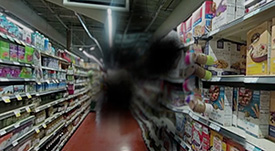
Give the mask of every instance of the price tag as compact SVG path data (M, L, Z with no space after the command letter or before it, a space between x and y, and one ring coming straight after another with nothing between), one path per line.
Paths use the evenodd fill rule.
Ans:
M26 46L25 42L21 41L20 41L22 45Z
M7 38L11 41L14 42L14 38L13 38L8 35L7 34Z
M10 80L6 78L0 78L0 81L6 82Z
M48 80L45 81L49 84L51 82Z
M18 128L20 125L20 123L15 123L14 126L16 128Z
M26 93L26 95L29 99L33 97L28 93Z
M54 80L51 81L54 83L56 83L56 81Z
M218 132L219 132L221 128L219 128L221 127L213 123L212 122L209 126L210 128Z
M30 107L27 107L25 108L28 113L32 112L31 111Z
M15 43L21 44L21 43L18 39L14 38L14 40L17 42Z
M3 130L0 130L0 135L3 136L3 135L7 133L6 132L3 128Z
M40 131L38 128L35 128L35 130L37 134L41 132Z
M16 141L11 143L13 144L11 145L15 146L19 143Z
M7 36L4 34L0 32L1 37L4 37L2 38L7 39Z
M40 85L41 85L41 82L37 81L37 84Z
M245 148L246 150L250 151L254 151L255 147L256 146L251 145L250 143L246 143Z
M44 122L44 124L42 124L43 128L47 128L47 126Z
M255 77L251 78L245 78L244 81L246 83L256 83L257 82L259 78Z
M13 64L16 65L20 65L20 63L18 62L13 61Z
M16 94L15 97L16 95L17 100L20 100L18 101L22 100L22 96L21 98L20 94Z
M192 118L197 121L199 120L199 117L197 115L193 114Z
M20 117L21 115L20 110L15 110L14 113L16 117Z
M10 102L10 97L6 96L3 96L2 99L5 103L10 103L11 101Z

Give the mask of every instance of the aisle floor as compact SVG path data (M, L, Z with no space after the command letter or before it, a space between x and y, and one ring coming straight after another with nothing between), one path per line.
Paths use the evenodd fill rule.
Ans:
M133 117L129 110L123 111L113 112L107 110L107 112L94 113L90 113L64 147L62 151L147 151L147 149L142 138L142 133L137 122Z

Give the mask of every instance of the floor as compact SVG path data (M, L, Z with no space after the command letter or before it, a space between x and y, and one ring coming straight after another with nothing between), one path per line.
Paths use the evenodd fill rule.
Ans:
M63 151L147 151L147 148L144 143L139 125L133 117L129 110L114 110L107 107L100 112L96 113L90 113L83 122L71 138L67 143L63 149Z

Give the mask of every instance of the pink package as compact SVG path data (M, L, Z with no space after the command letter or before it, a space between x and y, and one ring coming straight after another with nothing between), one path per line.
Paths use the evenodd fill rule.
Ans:
M11 68L8 66L0 66L0 77L5 77L6 78L10 76L10 74Z
M12 67L11 70L10 74L12 78L18 78L21 72L21 69L18 67Z
M185 24L186 30L185 34L186 42L187 44L192 43L194 39L193 40L192 26L192 17L190 17L190 18L186 20Z
M178 34L181 41L181 42L185 44L186 43L186 39L185 35L186 31L186 27L185 22L181 23L177 28Z
M205 34L206 34L211 31L212 27L212 20L213 16L212 7L213 2L211 1L205 1L200 8L195 11L192 15L193 34L194 37L199 37Z

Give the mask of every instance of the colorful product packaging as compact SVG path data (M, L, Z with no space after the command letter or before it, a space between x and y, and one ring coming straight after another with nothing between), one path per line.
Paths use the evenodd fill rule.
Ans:
M242 45L240 49L240 54L241 58L240 63L240 74L245 75L246 73L246 65L247 51L247 47L244 45Z
M193 123L192 136L193 136L192 139L192 147L195 149L193 150L202 151L208 151L210 146L210 135L208 129L208 128L197 122L195 122Z
M247 63L246 74L249 75L268 75L269 73L269 68L268 63L269 59L270 45L269 47L271 34L270 32L271 30L271 25L269 21L267 21L258 26L251 30L247 33L247 45L248 49L247 54Z
M32 78L32 69L31 68L23 67L21 68L21 72L19 76L21 77L19 78Z
M270 95L270 91L261 91L242 88L240 88L239 91L239 96L238 117L238 127L243 128L248 133L256 137L261 137L259 138L266 137L268 134L269 118L269 109Z
M12 85L10 86L0 86L0 96L8 96L14 94L14 90Z
M186 32L186 26L185 22L182 22L177 28L177 30L179 37L181 41L181 42L185 44L186 42L186 36L185 38Z
M210 138L210 146L212 147L212 151L226 151L227 147L227 146L226 142L223 136L215 131L211 130L210 133L211 133Z
M185 32L186 36L185 34L186 41L186 44L190 44L190 43L194 42L193 34L192 29L192 17L191 17L187 19L185 23L186 27L186 34Z
M0 41L0 59L9 60L9 56L10 58L9 53L9 43L8 42Z
M195 11L192 15L193 36L195 37L199 37L205 34L206 34L211 31L212 27L212 16L213 18L212 5L213 5L212 1L205 1L200 8Z
M271 94L270 104L270 108L269 123L269 130L268 134L269 133L268 137L272 140L275 141L275 102L274 104L275 98L275 91L272 91Z
M18 46L14 44L10 43L10 60L13 61L17 61L18 59L18 54L17 56L18 52Z
M26 92L25 91L25 86L23 85L15 85L13 86L14 92L14 94L18 94Z
M235 3L235 12L236 10L235 15L235 19L237 19L243 16L244 16L245 12L245 5L244 4L245 0L236 0Z
M185 126L186 119L184 115L185 114L180 113L176 113L176 133L179 137L184 138Z
M222 86L212 85L209 90L210 100L211 104L212 104L214 109L211 113L209 118L219 123L224 126L231 126L232 124L232 106L233 88L231 87L226 87Z
M192 144L192 132L193 122L192 118L187 116L186 119L185 129L185 133L183 134L185 134L184 141L190 144Z
M273 18L272 21L272 27L271 42L271 50L270 65L270 73L271 75L275 75L275 18Z
M213 10L213 15L212 26L213 30L214 30L234 20L235 16L235 0L213 0L213 4L212 8Z
M25 48L21 46L18 46L18 61L21 62L25 62Z
M207 43L205 49L205 54L208 55L212 56L214 59L214 65L212 66L207 66L208 70L212 72L212 75L216 75L218 76L225 75L229 75L236 74L236 72L230 68L231 66L231 53L229 45L230 45L230 42L228 42L221 40L212 40L208 42Z
M230 62L231 66L230 64L230 69L237 74L240 74L240 66L241 56L240 52L241 46L240 44L229 42L231 43L228 43L229 48L228 48L231 54L231 58Z
M227 145L227 151L246 151L244 147L241 145L232 140L228 140L226 141Z
M232 104L233 102L232 109L233 114L232 119L232 124L233 126L237 126L238 116L238 99L239 89L240 88L236 87L234 88L233 89L233 100Z
M25 49L25 63L33 63L33 57L34 49L31 47L26 46Z

